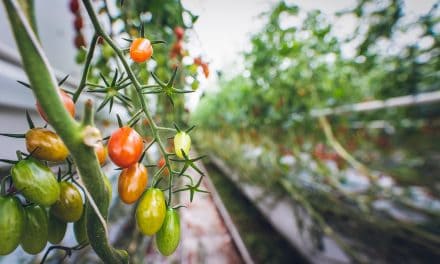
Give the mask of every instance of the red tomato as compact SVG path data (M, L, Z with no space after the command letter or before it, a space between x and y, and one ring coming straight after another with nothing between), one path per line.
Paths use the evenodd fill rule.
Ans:
M176 38L180 40L181 39L183 38L185 30L183 30L185 29L179 26L177 26L176 28L175 26L174 32L176 36Z
M183 56L183 45L182 41L178 40L180 41L177 41L177 42L173 44L172 48L171 53L181 56Z
M194 59L194 63L195 65L199 65L199 67L202 63L202 61L201 57L198 57Z
M138 63L141 63L146 61L151 58L151 57L153 53L153 49L151 43L148 39L144 38L135 38L131 44L130 49L130 56L132 60Z
M70 114L73 118L75 115L75 105L73 101L69 95L63 91L64 90L59 89L60 95L63 102L64 106L66 109ZM41 117L47 122L48 122L47 116L46 114L39 103L37 101L36 106L38 111Z
M82 18L79 14L75 16L74 25L74 29L75 27L76 31L80 31L83 27L83 20Z
M143 193L147 185L148 178L148 174L145 166L140 163L135 163L129 167L124 169L121 173L118 180L118 191L120 198L123 202L127 204L131 204L137 201Z
M320 143L318 143L315 147L313 153L313 154L316 158L321 160L325 159L326 155L326 153L324 144Z
M166 165L166 162L164 157L161 157L158 162L157 165L159 169L160 169ZM169 172L168 168L166 168L163 170L163 174L166 176L169 176Z
M76 13L79 11L79 1L77 0L71 0L69 4L70 10L71 12L75 14Z
M108 142L108 152L111 159L115 164L123 168L126 168L133 164L137 162L142 154L143 148L143 142L142 138L133 128L125 126L115 131L111 136Z
M75 47L78 49L82 47L85 47L86 45L85 39L83 35L81 33L77 35L76 36L74 40Z

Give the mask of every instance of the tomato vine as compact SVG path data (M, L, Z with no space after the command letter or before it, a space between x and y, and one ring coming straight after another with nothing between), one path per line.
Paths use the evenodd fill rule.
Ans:
M164 236L160 244L161 252L168 255L175 251L180 239L180 226L177 213L173 208L172 197L175 192L189 191L192 199L195 190L175 188L175 175L192 178L184 173L191 166L201 174L195 191L204 192L198 189L203 174L193 162L203 157L191 158L189 129L183 133L176 124L174 128L159 125L160 120L155 120L144 94L164 94L175 108L182 107L182 99L174 97L192 91L184 88L176 88L178 69L176 65L169 81L162 81L163 75L150 72L155 84L141 83L135 72L136 65L131 65L125 54L127 49L119 47L114 39L115 33L112 29L107 32L100 22L95 7L90 0L82 0L84 7L95 31L87 51L83 50L86 41L81 31L84 25L79 14L79 2L72 0L69 7L75 15L75 28L78 32L75 43L85 58L81 79L76 91L69 95L60 88L65 79L57 84L50 66L40 45L34 17L33 2L20 2L13 0L3 0L30 85L24 85L32 89L37 101L37 107L41 116L55 131L45 128L34 128L32 121L28 119L31 128L26 135L28 153L23 160L19 151L19 161L6 161L13 163L11 188L15 191L6 190L6 180L2 181L1 211L12 204L17 212L17 219L21 216L38 218L41 226L32 226L28 235L39 238L33 242L30 237L20 241L25 250L32 254L39 253L45 246L48 240L53 243L60 242L66 222L75 222L75 235L80 245L71 248L59 246L51 246L43 258L43 263L52 249L64 250L68 256L75 250L82 250L88 243L105 263L129 263L129 257L126 251L113 248L108 241L107 220L111 195L111 187L101 168L107 156L101 133L95 126L93 101L87 100L81 122L75 121L75 104L88 86L87 92L105 93L106 97L96 111L102 110L108 102L110 113L115 98L133 115L126 124L118 117L119 128L108 139L108 152L112 162L123 169L120 177L119 192L124 202L133 203L139 199L136 209L137 224L143 234L153 235L160 230L159 237ZM153 55L153 46L165 41L150 41L144 37L144 26L141 20L140 33L142 37L134 40L130 51L131 59L137 63L143 63ZM151 187L146 189L147 171L142 162L147 151L156 143L164 162L154 174ZM116 69L111 80L105 78L112 72L105 66L93 63L98 44L111 50L100 55L113 57L121 65L120 76ZM138 188L134 194L126 193L129 183L125 179L126 174L135 174ZM166 148L163 138L175 133L175 150ZM167 195L157 185L165 175L165 170L169 173ZM50 168L36 159L54 162L60 166L57 177ZM21 205L8 198L15 195L24 201L31 201L22 214ZM58 232L48 234L47 221L55 225L61 220ZM0 254L8 254L18 245L13 240L8 248L0 248ZM145 127L149 127L151 139L146 148L144 142ZM178 26L175 33L179 41L183 40L184 29ZM170 1L170 5L175 5L177 12L186 12L178 1ZM105 2L103 9L111 23L115 21ZM23 232L18 225L12 232L20 237ZM33 142L31 138L46 139L47 146L40 141ZM127 13L120 16L128 27ZM96 69L104 85L97 83ZM85 206L80 195L78 188L84 192ZM180 61L184 54L181 46L178 52ZM167 246L163 239L168 240L172 237L172 245ZM184 162L185 166L171 166L172 163ZM163 215L157 219L155 212L160 209ZM50 206L49 218L43 206ZM25 136L2 133L6 136L21 137ZM8 219L0 217L0 226L4 223ZM67 173L61 173L61 167L67 167ZM177 22L183 26L181 17ZM191 23L196 22L194 16ZM152 216L154 221L148 222ZM158 208L151 207L158 204Z

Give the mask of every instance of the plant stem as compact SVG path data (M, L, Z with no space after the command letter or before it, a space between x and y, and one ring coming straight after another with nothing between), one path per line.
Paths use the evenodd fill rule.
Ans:
M87 78L89 71L95 48L97 43L98 35L95 33L92 39L89 50L88 49L86 60L83 71L81 80L77 90L76 91L73 96L73 101L76 102L86 85Z

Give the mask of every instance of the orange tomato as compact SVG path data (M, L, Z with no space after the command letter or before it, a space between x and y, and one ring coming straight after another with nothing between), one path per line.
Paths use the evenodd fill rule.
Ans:
M132 60L138 63L142 63L150 59L153 54L153 49L150 41L146 38L135 38L131 44L130 49L130 56Z
M201 65L203 72L205 76L205 78L208 78L210 73L209 67L207 63L202 63Z
M124 169L121 173L118 180L118 191L120 198L123 202L127 204L131 204L137 201L140 197L144 191L147 185L148 177L148 173L144 165L140 163L135 163L129 167Z
M105 162L108 154L107 149L104 145L104 144L101 143L94 147L94 149L95 153L98 159L100 165L102 166Z
M161 157L158 162L157 165L158 168L160 169L166 165L166 162L164 157ZM163 170L163 174L166 176L169 176L169 172L168 168L166 168Z
M176 28L175 26L174 32L176 36L176 38L180 40L181 39L183 38L185 32L184 28L183 28L179 26L177 26Z

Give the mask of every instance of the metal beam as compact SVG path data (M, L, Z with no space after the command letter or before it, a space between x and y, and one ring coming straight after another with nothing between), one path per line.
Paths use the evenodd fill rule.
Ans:
M391 98L386 100L378 100L347 105L331 108L315 109L311 110L310 114L312 117L316 117L333 115L337 115L352 112L365 112L382 109L407 106L427 104L438 102L440 101L440 90L436 91L428 92L415 95L410 95L398 97Z

